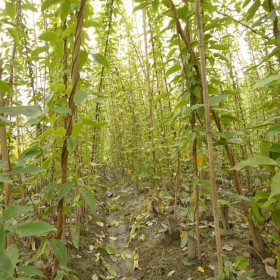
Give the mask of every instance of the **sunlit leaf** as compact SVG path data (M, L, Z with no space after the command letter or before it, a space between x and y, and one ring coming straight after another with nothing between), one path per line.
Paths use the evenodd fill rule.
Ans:
M276 166L279 164L274 160L270 159L269 157L265 156L257 155L259 156L255 156L247 160L242 161L236 164L232 169L239 170L243 169L245 167L250 167L267 166Z
M66 19L70 11L71 3L69 0L64 0L61 4L60 13L60 17L62 22L64 22Z
M16 11L17 13L16 6L16 2L14 1L5 1L5 12L9 17L13 19L14 18L16 17Z
M93 54L93 57L96 62L103 65L104 67L109 68L109 64L107 60L103 55L99 54Z
M42 5L41 7L42 11L46 10L48 8L53 5L58 3L62 1L60 0L45 0Z
M49 42L55 42L57 40L57 36L58 36L56 32L54 31L45 31L47 32L43 32L38 38L38 39Z
M10 94L12 93L12 88L5 82L1 80L0 81L0 90L4 93L6 92Z

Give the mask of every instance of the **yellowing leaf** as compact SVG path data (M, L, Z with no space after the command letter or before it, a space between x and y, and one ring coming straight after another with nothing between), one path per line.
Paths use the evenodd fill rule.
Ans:
M197 164L198 165L196 166L201 167L203 163L203 159L204 159L202 155L197 155L197 160L196 158Z
M199 266L197 269L198 271L204 273L204 271L203 267Z
M187 237L188 233L187 235L187 231L182 231L180 237L182 239L186 237Z

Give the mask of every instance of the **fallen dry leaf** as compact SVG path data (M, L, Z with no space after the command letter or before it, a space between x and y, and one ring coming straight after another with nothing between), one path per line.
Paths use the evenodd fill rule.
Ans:
M91 246L90 244L89 249L91 252L94 248L94 246L92 245Z
M185 237L187 237L187 231L182 231L180 237L182 239Z
M167 275L168 277L172 276L175 272L175 270L170 271Z
M229 251L227 252L233 251L233 247L228 244L226 244L221 248L224 250Z
M104 223L100 222L96 222L96 224L100 227L104 227Z
M204 268L200 266L197 268L198 271L204 273Z
M276 279L277 277L277 270L273 267L266 264L265 265L265 270L268 275Z
M92 280L98 280L99 279L97 275L95 273L92 277Z
M109 239L114 241L118 239L117 238L113 236L111 237L109 237Z
M275 258L270 257L266 257L268 258L265 258L262 262L265 264L269 266L274 266L276 262Z
M76 255L77 260L78 259L81 259L83 257L79 255Z

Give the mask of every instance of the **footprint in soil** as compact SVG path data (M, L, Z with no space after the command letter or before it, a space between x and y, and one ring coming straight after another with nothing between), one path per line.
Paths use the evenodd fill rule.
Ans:
M117 212L112 212L107 216L106 221L108 226L107 230L107 234L109 238L107 246L107 252L111 250L116 254L111 254L110 257L111 261L110 266L111 270L115 271L116 279L121 279L125 280L127 276L130 276L133 272L133 266L131 258L133 253L130 248L124 247L128 243L129 237L129 232L128 227L122 218L122 214ZM120 255L123 257L116 257L116 255ZM128 279L133 279L132 277Z

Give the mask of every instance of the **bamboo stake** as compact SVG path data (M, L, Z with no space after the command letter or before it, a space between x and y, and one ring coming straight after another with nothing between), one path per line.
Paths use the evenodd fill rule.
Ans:
M206 132L208 148L209 166L209 172L211 183L212 210L213 212L215 228L216 244L218 264L218 271L219 273L223 272L223 266L222 253L220 233L219 220L218 208L217 195L217 188L215 174L215 164L213 147L212 136L212 131L210 118L210 114L209 97L207 81L206 74L206 65L204 45L204 38L202 22L200 4L200 0L196 0L196 12L198 35L199 47L201 67L201 75L203 91L205 114Z

